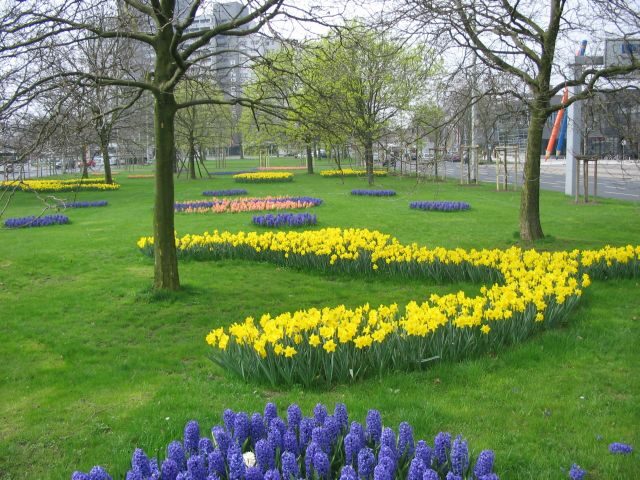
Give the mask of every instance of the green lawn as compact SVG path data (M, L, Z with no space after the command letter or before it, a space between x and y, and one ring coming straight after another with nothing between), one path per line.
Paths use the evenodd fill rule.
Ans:
M387 426L408 420L419 438L430 440L441 430L464 434L475 453L490 447L496 451L496 470L503 479L561 479L573 462L588 470L590 479L635 479L640 468L640 456L612 456L606 449L615 440L640 446L640 350L640 279L597 282L590 286L568 324L497 354L453 364L434 364L426 371L399 374L336 387L330 391L294 389L270 390L229 377L208 359L204 337L211 328L254 316L312 307L389 303L423 299L432 292L477 291L479 284L429 285L415 281L324 275L245 261L182 262L180 269L183 292L158 296L151 291L153 263L137 251L136 240L152 231L153 179L128 179L125 171L115 177L122 185L121 191L80 193L77 200L109 200L106 208L68 210L71 225L19 230L0 229L0 337L0 478L4 480L31 479L68 479L75 468L87 471L96 464L106 467L117 479L124 478L133 449L138 446L153 456L178 437L188 419L198 419L204 428L220 422L223 409L261 411L266 401L275 401L281 410L295 400L307 415L316 403L345 402L353 418L363 421L368 408L380 408ZM495 192L491 185L472 187L402 178L377 178L377 187L397 190L396 198L351 197L350 189L367 187L364 179L327 179L296 171L294 183L258 185L235 184L228 175L190 181L183 176L177 180L176 201L200 199L202 190L246 188L250 195L308 195L322 198L326 202L312 211L318 215L318 228L333 226L375 228L402 240L431 246L505 248L517 243L519 192ZM602 199L592 205L576 205L561 193L543 192L540 205L546 238L536 248L556 250L640 243L640 204ZM210 230L252 231L251 214L177 214L175 227L180 234ZM473 210L451 214L409 210L408 203L414 200L458 200L470 202ZM39 213L42 204L30 194L17 193L2 219ZM258 163L229 160L224 170L242 170Z

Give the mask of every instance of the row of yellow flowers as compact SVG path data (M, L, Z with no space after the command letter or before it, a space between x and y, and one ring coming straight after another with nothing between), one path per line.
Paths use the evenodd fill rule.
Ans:
M0 182L0 189L18 189L24 191L53 192L59 192L81 190L95 190L102 191L119 189L120 185L116 183L109 184L105 183L103 179L77 179L33 180L6 181Z
M244 173L233 175L234 180L239 183L263 183L288 182L293 180L293 173L287 172L257 172L253 173Z
M348 168L342 169L334 169L322 170L320 173L321 176L326 177L333 177L344 176L348 177L355 176L364 176L368 173L365 170ZM382 177L387 176L387 171L383 170L373 170L373 175L378 177Z
M180 255L203 259L237 257L271 261L296 266L373 274L391 274L435 279L439 281L454 280L484 282L479 295L470 297L464 292L446 295L433 295L425 302L410 302L401 309L395 304L371 308L368 304L351 310L343 306L304 310L272 316L264 313L258 322L250 317L225 329L216 327L206 338L213 349L214 360L246 378L266 378L272 383L291 383L332 382L389 370L417 368L430 358L460 358L478 351L520 341L537 329L555 325L565 317L590 283L590 274L599 277L640 274L640 246L608 247L596 251L546 252L516 248L497 250L430 249L416 244L403 245L396 239L376 231L330 228L324 230L296 232L237 233L219 232L189 235L176 239ZM151 253L153 241L148 236L137 243L144 252Z

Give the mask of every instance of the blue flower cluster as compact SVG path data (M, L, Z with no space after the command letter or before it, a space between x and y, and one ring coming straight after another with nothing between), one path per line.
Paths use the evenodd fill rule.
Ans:
M100 207L107 206L108 202L106 201L82 201L80 202L76 202L64 203L64 207L69 208L81 208L96 207Z
M275 228L283 226L299 227L300 226L316 225L317 219L315 214L303 213L286 213L282 214L267 214L254 216L252 220L253 224L266 227Z
M415 442L411 425L405 422L400 424L398 435L390 428L383 426L381 415L377 410L369 410L364 425L354 421L350 423L345 405L337 404L331 415L323 404L316 404L312 416L304 417L299 407L294 403L287 408L286 420L280 417L275 404L269 402L262 413L249 414L228 409L223 413L223 425L213 426L210 436L201 437L200 427L196 421L190 421L185 427L183 441L173 441L167 447L166 458L160 465L156 459L149 459L141 449L135 449L126 480L283 480L302 479L325 480L443 480L499 480L493 471L494 455L490 450L482 451L471 469L467 443L460 435L453 440L449 433L438 433L432 447L422 440ZM74 472L71 480L112 480L101 467L94 467L89 473Z
M610 453L619 454L630 454L633 452L633 448L631 445L617 442L614 442L609 445L609 449Z
M569 478L572 480L581 480L585 479L586 471L582 469L579 465L575 464L573 464L569 472Z
M31 216L16 218L9 218L4 222L4 226L8 228L14 228L37 227L54 225L59 224L69 224L69 218L64 215L56 214L54 215L48 215L40 217Z
M204 191L202 194L205 196L212 196L216 197L223 196L229 196L246 195L248 192L244 189L231 189L227 190L218 190Z
M427 210L432 211L445 211L445 212L466 210L470 209L470 205L466 202L446 201L415 201L410 203L410 208L415 209Z
M396 192L393 190L371 190L355 189L351 191L351 195L368 196L395 196Z

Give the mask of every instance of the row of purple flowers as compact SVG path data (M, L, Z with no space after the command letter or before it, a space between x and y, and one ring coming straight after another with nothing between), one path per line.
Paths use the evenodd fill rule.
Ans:
M265 227L276 228L284 226L298 227L303 226L316 225L317 221L317 218L315 214L303 213L285 213L283 214L270 214L253 216L252 220L253 224Z
M100 207L107 206L109 202L105 201L81 201L75 202L64 203L64 207L69 208L79 208Z
M205 196L212 196L216 197L223 196L231 196L246 195L248 192L244 189L230 189L226 190L216 190L204 191L202 194Z
M346 480L498 480L498 475L493 472L494 454L491 450L483 450L472 467L467 443L460 435L453 439L449 433L442 432L435 436L433 447L422 440L415 442L412 428L406 421L400 424L398 434L388 427L383 427L381 413L376 410L369 410L364 425L355 421L350 423L345 404L337 404L332 415L323 404L317 404L311 417L304 417L299 407L294 404L287 408L286 421L278 416L276 404L267 403L263 414L225 411L223 417L224 425L214 426L211 431L212 440L209 436L202 437L197 421L190 421L185 427L183 441L173 441L167 447L165 460L160 464L157 459L149 459L142 449L135 449L126 480L289 480L293 479ZM72 475L72 480L110 480L108 473L100 467L94 467L88 474L76 471Z
M445 212L466 210L470 209L470 205L466 202L450 201L415 201L410 203L410 208L415 209L425 210L432 211L445 211Z
M359 189L355 189L351 191L351 195L364 196L381 196L385 197L392 196L396 196L396 192L393 190L373 190Z
M176 212L181 212L187 210L203 208L210 208L217 205L221 205L227 201L224 200L213 200L209 201L202 201L180 202L174 203L174 208ZM322 199L311 197L302 196L300 197L274 197L269 199L269 203L275 204L282 203L299 202L316 206L320 205L323 201Z
M69 219L66 215L57 214L53 215L47 215L39 217L33 216L6 219L3 225L7 228L16 228L39 227L60 224L69 224Z

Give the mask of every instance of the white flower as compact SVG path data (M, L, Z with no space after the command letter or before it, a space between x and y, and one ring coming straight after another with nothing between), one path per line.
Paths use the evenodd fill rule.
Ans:
M244 463L246 467L252 467L256 465L256 458L254 453L252 452L245 452L244 454L243 452L243 457Z

